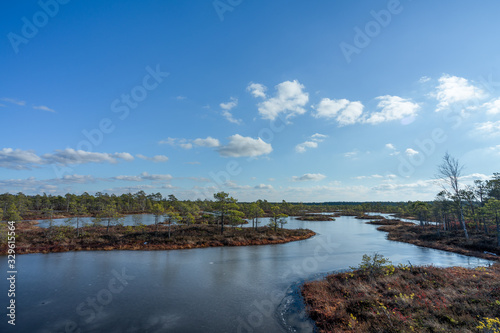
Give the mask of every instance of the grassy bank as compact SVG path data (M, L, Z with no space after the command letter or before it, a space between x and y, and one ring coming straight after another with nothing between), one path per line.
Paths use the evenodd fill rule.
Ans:
M377 267L366 267L349 272L329 275L325 279L304 284L302 291L310 316L315 322L320 332L500 332L500 263L488 268L467 269L458 267L448 268L397 266L389 265Z
M390 240L405 242L420 246L443 250L461 254L493 260L500 260L500 249L496 244L496 235L492 233L487 235L481 232L476 232L473 230L469 230L469 241L465 240L463 231L456 230L452 231L444 231L435 226L427 226L423 227L412 223L393 220L383 220L379 221L371 221L366 223L380 225L377 230L388 232L387 238ZM496 254L496 256L491 254L492 253Z
M206 247L276 244L306 239L316 234L312 231L307 229L279 229L276 233L273 229L266 227L260 227L256 230L249 228L226 227L223 235L220 234L220 227L213 225L172 225L170 239L168 235L168 226L160 226L158 231L153 226L134 227L112 226L107 233L105 227L85 227L80 229L80 237L76 237L76 229L69 227L54 227L50 230L41 228L29 223L20 222L16 224L16 254L31 253L43 253L88 250L159 250L184 249ZM1 244L1 254L7 254L7 244Z

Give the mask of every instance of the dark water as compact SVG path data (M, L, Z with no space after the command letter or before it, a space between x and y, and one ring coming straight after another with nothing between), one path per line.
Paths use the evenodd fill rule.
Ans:
M342 217L332 222L306 222L289 219L288 228L306 227L315 231L319 234L308 240L276 245L195 249L170 251L120 251L78 252L22 255L17 257L18 272L16 290L17 313L15 329L7 325L5 314L0 325L0 332L79 332L137 332L285 332L289 331L312 332L313 325L301 315L297 294L301 282L331 271L346 269L359 263L363 254L378 252L391 259L393 263L432 264L439 266L467 266L488 265L488 261L386 240L385 233L376 231L376 226L366 224L352 217ZM7 283L3 278L0 285L2 295L6 295ZM1 256L0 269L6 274L6 258Z

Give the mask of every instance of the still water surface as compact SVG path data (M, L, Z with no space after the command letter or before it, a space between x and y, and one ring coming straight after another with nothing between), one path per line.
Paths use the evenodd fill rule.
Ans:
M377 252L391 259L393 263L430 264L437 266L468 266L487 265L489 261L387 240L386 234L376 230L376 226L367 224L352 217L342 217L333 222L306 222L289 218L287 228L305 227L314 230L318 235L308 240L276 245L210 248L168 251L101 251L22 255L17 257L16 332L77 332L76 327L85 332L313 332L311 321L302 318L296 295L299 284L305 280L317 278L328 272L346 269L359 263L363 254ZM7 272L6 258L1 257L0 271ZM9 287L3 278L0 285L3 294ZM0 325L0 331L5 332L6 322L5 318Z

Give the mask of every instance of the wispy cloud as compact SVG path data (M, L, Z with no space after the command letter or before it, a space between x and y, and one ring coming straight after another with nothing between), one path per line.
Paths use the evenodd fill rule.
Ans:
M140 154L137 154L136 157L141 159L150 161L155 162L164 162L168 161L168 157L164 155L156 155L152 157L148 157L144 155Z
M329 136L317 133L313 135L312 135L309 140L306 141L297 145L296 144L295 151L299 153L303 153L306 152L307 148L317 148L319 143L325 141L323 140Z
M229 102L225 103L220 103L220 107L223 109L222 114L229 122L237 124L241 124L242 120L240 119L235 119L230 111L238 105L238 99L234 97L231 97Z
M300 176L293 176L292 179L294 181L319 181L325 179L326 177L325 175L318 173L307 173L303 175L299 177Z
M26 104L26 102L21 100L18 100L13 98L9 98L3 97L5 98L1 98L0 100L3 101L13 104L15 104L21 106L25 106Z
M42 105L38 106L33 106L33 109L41 110L51 112L56 112L56 111L46 106Z

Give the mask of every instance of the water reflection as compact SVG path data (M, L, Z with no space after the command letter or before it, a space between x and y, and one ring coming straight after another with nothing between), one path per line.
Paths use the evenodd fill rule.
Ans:
M18 257L18 278L19 292L15 294L18 302L18 330L24 332L64 332L67 324L76 325L83 332L250 332L282 332L293 326L303 332L312 332L312 323L295 315L293 300L294 286L303 281L331 271L347 269L358 264L363 254L377 252L391 259L393 263L432 264L439 266L466 266L487 265L488 261L387 240L384 232L377 231L375 226L351 217L341 217L329 222L311 222L288 219L287 228L305 227L313 230L319 234L307 240L283 244L260 246L210 248L172 251L105 251L23 255ZM115 276L114 272L125 273L133 277L120 293L113 294L111 302L104 298L110 282ZM6 260L1 260L0 268L6 272ZM6 281L1 281L0 288L7 290ZM90 311L95 311L95 318L90 320ZM88 302L97 302L95 309Z

